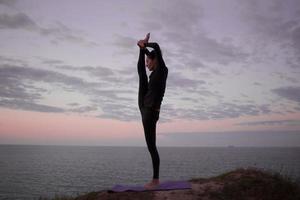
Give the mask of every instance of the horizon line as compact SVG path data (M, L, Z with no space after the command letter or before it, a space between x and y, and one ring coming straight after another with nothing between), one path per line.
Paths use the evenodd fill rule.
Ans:
M8 144L1 144L0 142L0 146L48 146L67 147L140 147L147 148L147 146L139 145L89 145L71 144L12 144L6 143ZM226 148L234 148L238 147L238 148L242 147L253 148L283 148L281 147L288 148L300 148L300 144L299 146L283 146L275 145L271 146L271 145L264 146L238 145L229 145L211 146L177 146L167 145L163 145L161 146L156 146L159 147L170 147L189 148L219 148L217 147Z

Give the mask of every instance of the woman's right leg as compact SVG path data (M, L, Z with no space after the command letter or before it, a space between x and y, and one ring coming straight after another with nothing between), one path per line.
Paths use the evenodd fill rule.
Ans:
M143 101L148 89L148 80L145 67L145 51L142 49L140 49L139 58L138 62L137 67L139 78L139 84L138 101L139 108L140 110L142 109L144 105Z

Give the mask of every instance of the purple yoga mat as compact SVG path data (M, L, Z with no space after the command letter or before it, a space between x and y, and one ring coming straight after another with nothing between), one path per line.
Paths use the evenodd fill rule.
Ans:
M167 181L160 183L156 188L152 189L147 189L143 187L145 186L135 185L120 185L118 184L113 187L109 192L115 192L134 191L145 191L164 190L168 190L187 189L191 189L191 183L190 183L187 181Z

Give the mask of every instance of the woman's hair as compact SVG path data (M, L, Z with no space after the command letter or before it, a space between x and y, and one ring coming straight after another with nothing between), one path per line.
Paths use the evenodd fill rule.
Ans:
M153 50L150 52L149 53L147 56L151 59L152 59L152 60L156 58L156 54L155 50Z

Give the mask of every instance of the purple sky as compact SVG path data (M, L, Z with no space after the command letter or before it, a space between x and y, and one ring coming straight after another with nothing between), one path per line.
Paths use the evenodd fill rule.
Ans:
M140 121L140 115L137 106L138 79L136 69L138 51L136 41L143 38L147 32L151 32L151 41L159 42L169 71L169 75L160 120L163 124L178 119L201 121L208 120L236 119L240 117L251 117L250 121L236 122L236 126L252 128L266 126L272 131L283 125L288 130L299 132L297 137L293 135L284 145L300 145L300 1L294 0L213 1L209 0L195 1L151 1L103 1L91 0L87 1L55 0L48 1L32 0L0 0L0 108L48 113L67 113L128 122ZM193 136L186 144L193 144ZM260 116L270 116L269 119L261 119ZM282 119L272 118L281 115Z

